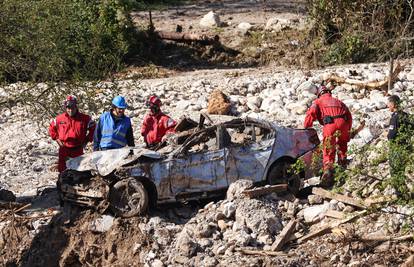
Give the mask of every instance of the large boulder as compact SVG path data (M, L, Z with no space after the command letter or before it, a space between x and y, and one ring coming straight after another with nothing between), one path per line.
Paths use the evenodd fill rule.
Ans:
M236 211L235 216L235 220L238 224L247 226L253 233L260 234L265 234L274 235L280 232L282 226L279 212L275 206L267 204L263 202L256 199L244 199L239 202Z
M207 110L208 114L228 115L230 112L231 108L231 104L229 99L228 96L223 93L223 92L219 90L215 90L210 94L208 102Z

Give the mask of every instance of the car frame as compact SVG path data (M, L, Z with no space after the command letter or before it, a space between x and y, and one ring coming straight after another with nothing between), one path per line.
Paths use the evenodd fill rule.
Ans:
M177 132L167 138L169 144L154 151L143 147L125 148L93 152L67 161L67 169L59 178L59 189L63 201L74 202L78 204L106 209L108 206L117 216L130 217L144 213L148 207L160 203L207 198L223 194L231 183L241 179L250 179L256 184L269 184L286 183L291 193L297 193L300 186L300 179L311 175L305 172L293 173L289 167L300 158L305 162L305 166L311 166L312 152L320 143L315 129L296 129L278 126L277 124L260 119L223 116L209 116L202 113L199 123L187 118L177 125ZM94 181L94 186L90 186L90 181Z

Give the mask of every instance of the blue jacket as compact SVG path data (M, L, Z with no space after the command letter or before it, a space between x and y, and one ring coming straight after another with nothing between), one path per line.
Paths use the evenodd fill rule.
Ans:
M119 148L124 147L127 145L134 146L134 140L132 131L132 127L130 118L126 116L120 118L116 118L109 112L104 112L99 119L98 124L95 130L94 137L94 151L98 150L102 150Z

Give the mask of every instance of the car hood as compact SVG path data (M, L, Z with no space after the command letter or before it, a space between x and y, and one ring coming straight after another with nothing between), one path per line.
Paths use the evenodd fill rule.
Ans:
M102 151L97 151L90 153L68 160L66 163L67 168L78 171L89 171L93 170L98 172L101 176L105 176L109 174L119 167L132 162L142 157L157 159L161 158L161 154L155 151L149 150L145 148L139 147L134 148L126 147L127 148L114 149Z

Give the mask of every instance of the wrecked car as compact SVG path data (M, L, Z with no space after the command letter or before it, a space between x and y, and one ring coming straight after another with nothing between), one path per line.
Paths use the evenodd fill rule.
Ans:
M287 183L289 190L295 193L299 190L300 178L305 173L292 173L289 168L298 158L302 158L306 165L310 165L311 153L320 143L315 129L296 129L279 126L271 122L250 118L224 117L218 115L216 120L204 113L197 124L194 120L187 120L177 125L175 134L168 137L167 145L160 147L157 151L149 150L144 147L125 148L93 152L67 161L67 170L60 175L58 186L62 200L92 207L105 209L109 207L117 216L130 217L144 213L149 206L154 206L159 203L194 200L222 195L231 183L240 179L249 179L258 184L268 184Z

